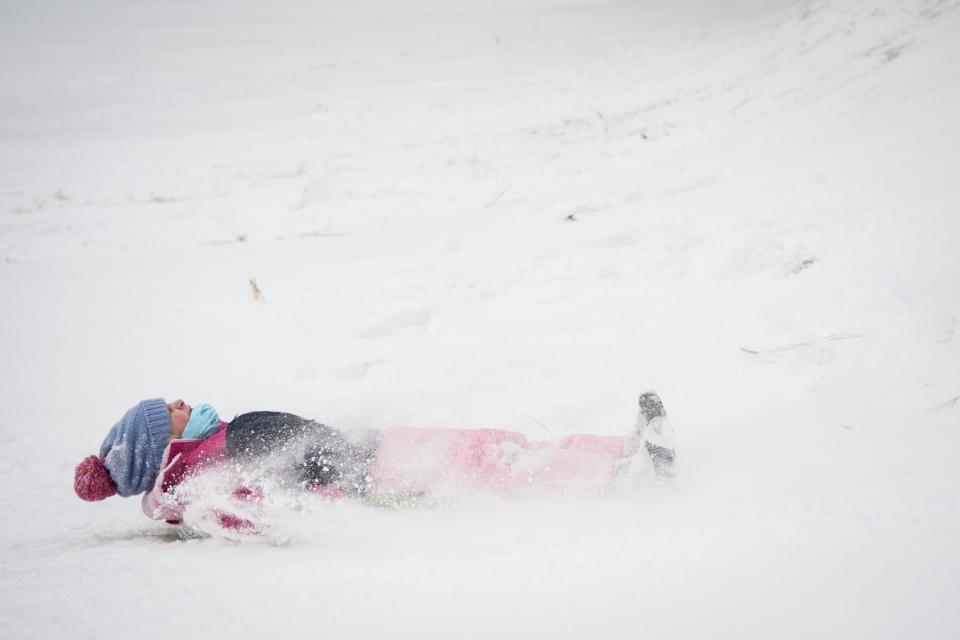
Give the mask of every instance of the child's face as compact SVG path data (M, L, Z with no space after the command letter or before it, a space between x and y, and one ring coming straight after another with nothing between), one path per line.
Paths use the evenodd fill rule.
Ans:
M193 408L181 399L178 399L166 404L170 415L171 433L171 438L175 439L181 438Z

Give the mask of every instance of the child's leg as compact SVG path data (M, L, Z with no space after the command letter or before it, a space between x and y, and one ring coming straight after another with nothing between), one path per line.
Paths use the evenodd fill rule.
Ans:
M433 493L455 488L482 488L505 494L513 494L533 488L544 488L576 493L601 493L609 489L624 456L624 438L610 436L576 435L552 441L530 443L522 434L498 429L426 429L401 427L383 431L373 462L372 473L375 491L391 494L414 494Z
M625 480L644 477L649 469L663 476L672 475L676 457L672 428L660 397L650 390L639 396L639 414L635 428L624 437L581 434L565 437L555 441L529 442L522 434L496 429L435 429L395 428L383 432L375 453L371 470L374 492L410 494L431 493L449 486L484 488L507 494L538 487L578 493L603 493ZM630 473L625 473L627 466L632 466Z

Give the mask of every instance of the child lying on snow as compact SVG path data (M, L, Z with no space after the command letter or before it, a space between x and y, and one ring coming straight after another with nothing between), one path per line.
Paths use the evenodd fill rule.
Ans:
M382 431L344 432L292 414L273 412L242 413L227 424L209 404L192 408L181 399L165 404L163 399L147 399L128 410L103 441L99 456L88 456L75 469L74 489L79 497L90 502L117 494L126 497L143 493L143 511L152 518L180 524L187 497L175 489L199 470L215 467L236 468L270 465L282 484L300 487L333 498L349 496L397 497L426 495L449 486L468 486L511 496L536 487L576 493L607 493L616 487L632 465L651 467L662 476L671 474L675 459L672 429L658 394L649 391L639 396L639 414L635 429L626 436L573 435L546 442L530 442L520 433L494 429L393 428ZM219 524L234 528L257 528L251 521L218 511ZM259 492L238 482L233 495L238 500L256 500Z

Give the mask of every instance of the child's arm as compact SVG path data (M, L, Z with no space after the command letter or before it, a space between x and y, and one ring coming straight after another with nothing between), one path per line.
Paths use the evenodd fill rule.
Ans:
M160 472L152 490L145 493L142 502L142 510L148 517L158 520L164 520L171 524L180 524L183 510L171 493L165 491L164 485L168 474L182 466L182 456L178 453Z

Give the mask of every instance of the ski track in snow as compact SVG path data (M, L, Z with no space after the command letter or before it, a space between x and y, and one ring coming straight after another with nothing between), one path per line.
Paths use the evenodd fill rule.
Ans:
M960 3L955 0L849 0L656 3L546 0L254 3L7 2L0 3L0 345L0 484L0 622L16 638L197 638L251 635L424 638L704 638L954 638L958 635L960 362L957 164L960 159ZM159 395L209 402L226 414L276 407L342 426L498 426L539 438L579 432L622 433L633 425L636 394L659 389L678 428L680 473L673 483L602 501L553 498L522 502L459 494L438 507L394 511L308 501L279 508L274 533L258 541L196 536L144 519L134 499L83 504L71 492L72 466L96 448L110 425L137 399Z

